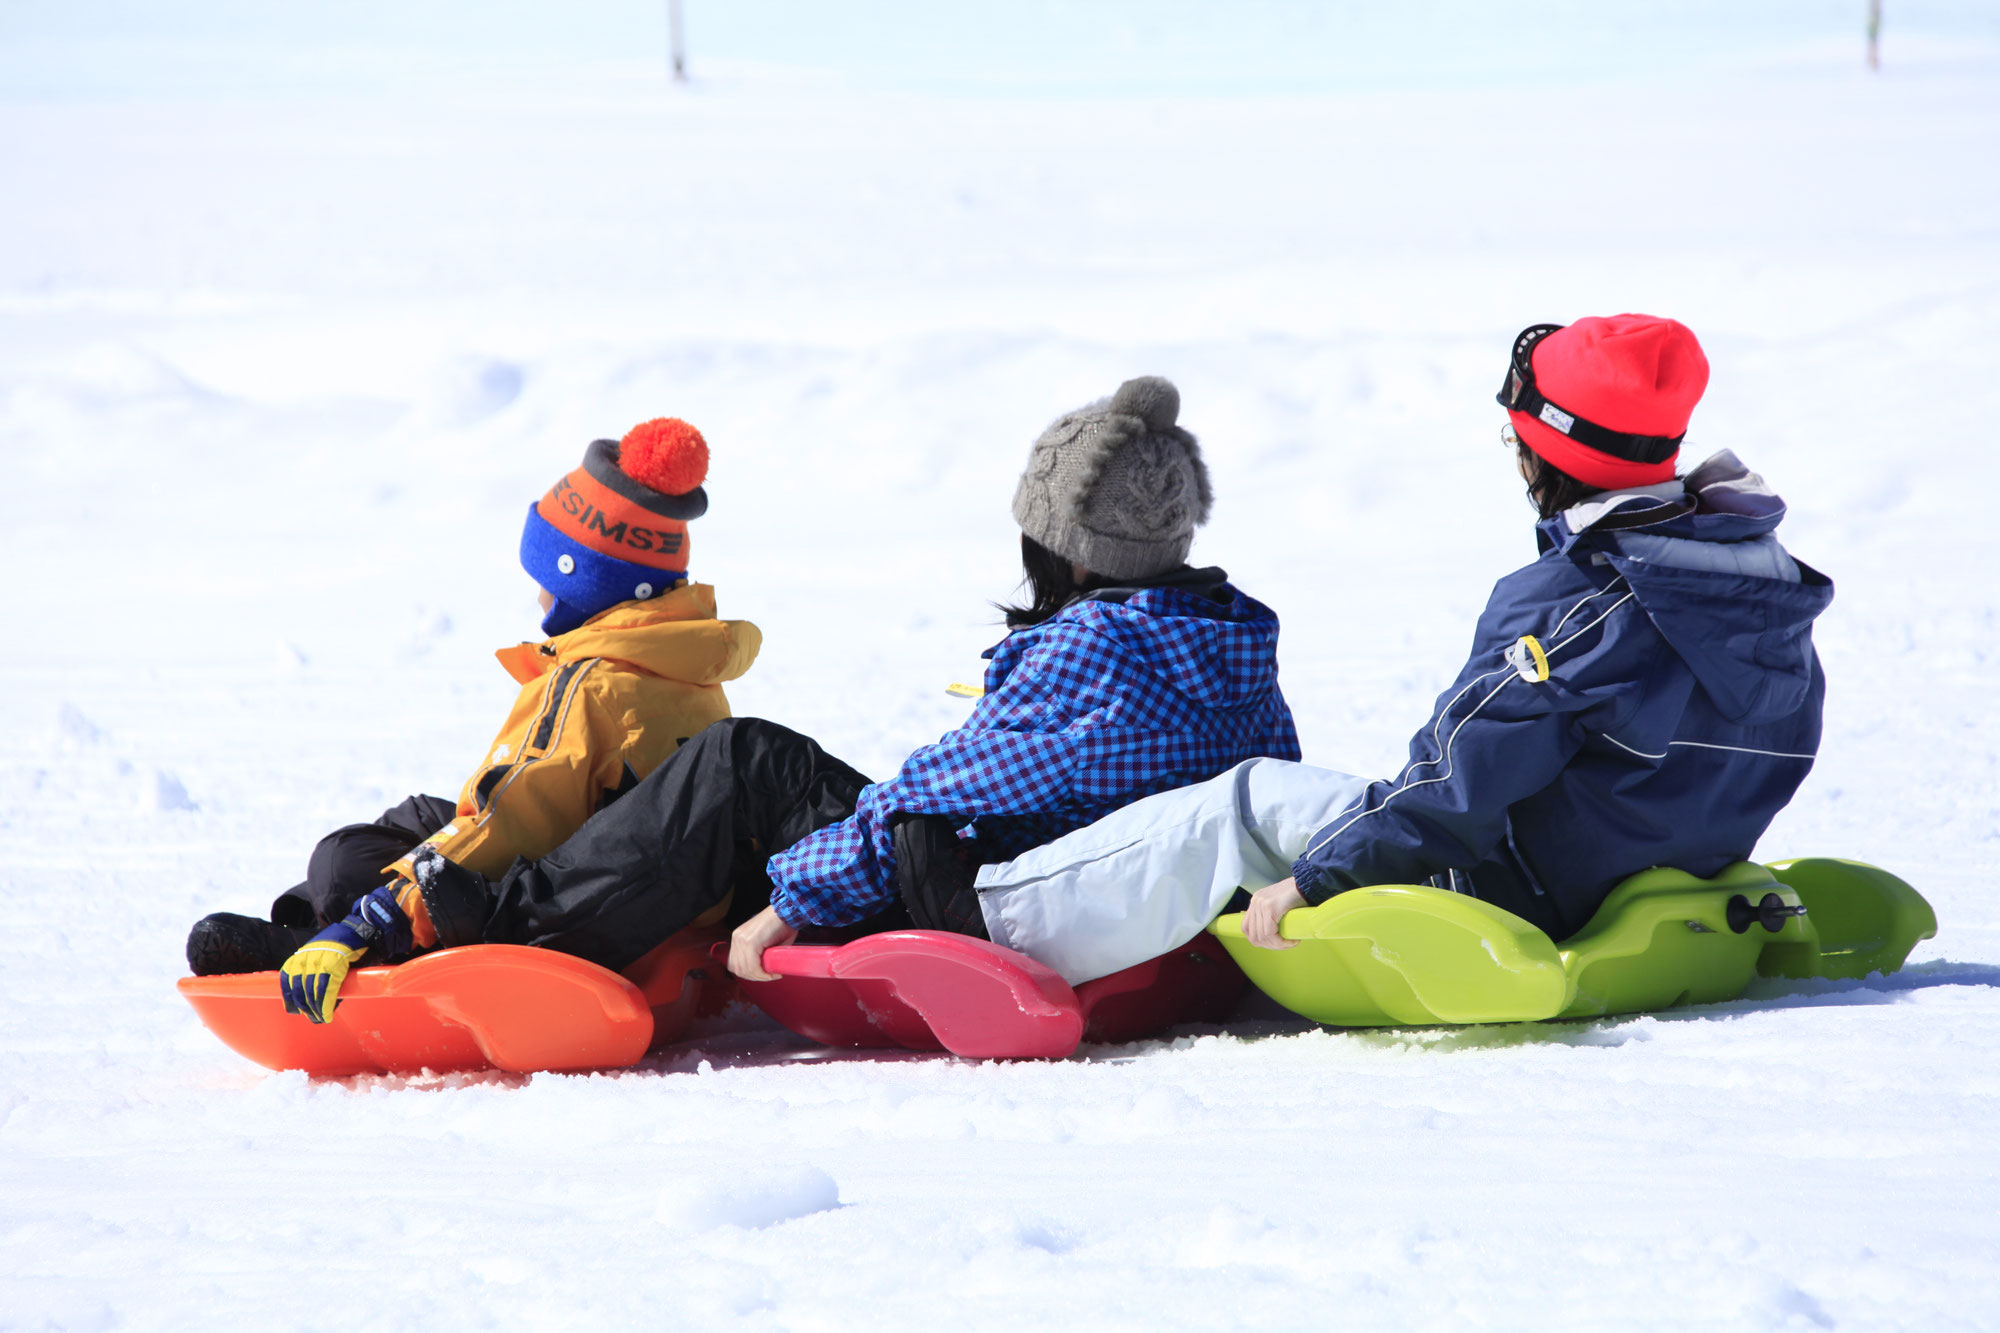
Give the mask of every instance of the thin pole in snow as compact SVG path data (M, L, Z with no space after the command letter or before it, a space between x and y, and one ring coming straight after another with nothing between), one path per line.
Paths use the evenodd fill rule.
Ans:
M1873 70L1880 70L1879 51L1879 39L1882 15L1882 0L1869 0L1868 9L1867 31L1868 47L1867 55L1869 68Z
M677 82L687 82L684 32L682 18L682 0L668 0L668 19L672 78Z

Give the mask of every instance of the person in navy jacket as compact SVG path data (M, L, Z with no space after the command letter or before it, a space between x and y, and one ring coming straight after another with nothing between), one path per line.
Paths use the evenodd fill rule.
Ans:
M1809 772L1820 741L1824 684L1810 629L1833 595L1830 580L1791 557L1775 538L1784 503L1726 450L1679 478L1674 469L1690 416L1708 381L1708 363L1693 333L1672 319L1625 315L1532 327L1518 336L1500 401L1509 413L1504 432L1540 516L1538 560L1500 580L1475 629L1471 657L1411 741L1407 765L1393 778L1370 782L1306 765L1255 759L1213 780L1147 799L977 877L989 936L1038 958L1079 982L1174 948L1220 912L1240 885L1259 888L1247 908L1246 935L1261 947L1287 948L1277 929L1285 912L1367 884L1431 883L1502 906L1560 939L1579 930L1620 880L1655 865L1706 877L1745 857Z

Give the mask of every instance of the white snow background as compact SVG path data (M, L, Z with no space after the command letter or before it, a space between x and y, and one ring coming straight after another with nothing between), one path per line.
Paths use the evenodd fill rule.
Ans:
M694 81L668 85L661 4L131 3L0 8L0 608L0 1328L1506 1328L2000 1328L1999 834L2000 22L1991 4L1888 1L1882 72L1863 67L1860 2L957 5L688 0ZM313 1080L257 1070L212 1039L174 991L186 927L208 910L263 911L323 833L419 790L455 793L515 692L489 651L535 633L532 591L514 556L523 511L595 438L663 413L694 420L713 444L712 511L694 526L693 572L767 633L763 659L730 696L881 775L964 716L943 685L974 676L1019 569L1008 503L1029 443L1049 418L1143 372L1173 376L1216 479L1216 517L1195 548L1284 617L1283 676L1311 760L1384 773L1455 669L1489 585L1535 549L1492 399L1520 326L1630 309L1677 316L1699 332L1714 368L1686 457L1733 447L1791 500L1784 540L1839 587L1816 636L1830 682L1822 761L1759 853L1848 855L1892 867L1931 898L1942 928L1899 975L1856 983L1760 983L1744 1001L1621 1020L1458 1030L1331 1032L1272 1016L1042 1064L828 1053L737 1015L621 1075Z

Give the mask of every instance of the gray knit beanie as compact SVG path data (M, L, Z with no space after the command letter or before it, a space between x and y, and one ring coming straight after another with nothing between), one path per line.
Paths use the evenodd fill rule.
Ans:
M1207 521L1212 503L1210 481L1195 437L1177 425L1179 391L1165 378L1149 376L1125 381L1114 395L1063 415L1044 431L1034 445L1013 502L1013 513L1023 532L1053 552L1111 579L1141 579L1169 571L1184 563L1196 527Z

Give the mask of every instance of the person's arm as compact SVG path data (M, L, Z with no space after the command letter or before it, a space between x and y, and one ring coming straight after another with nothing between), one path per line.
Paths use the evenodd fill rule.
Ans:
M1544 666L1516 640L1487 635L1452 689L1441 696L1432 719L1411 742L1409 763L1397 778L1372 783L1361 801L1316 832L1292 868L1301 901L1313 906L1342 891L1373 884L1421 883L1445 869L1469 869L1492 852L1506 832L1509 807L1551 783L1589 738L1616 711L1661 644L1641 610L1607 593L1610 606L1597 618L1546 632L1551 643L1541 644Z
M453 863L490 876L503 872L518 855L533 858L546 854L580 828L623 777L625 729L598 685L597 673L613 669L597 658L568 663L527 687L489 751L485 762L463 788L454 820L425 840ZM387 868L404 879L412 876L410 855Z
M1583 736L1565 699L1547 697L1509 671L1489 679L1473 678L1467 697L1443 712L1413 741L1411 762L1397 779L1372 782L1358 807L1342 814L1314 834L1292 868L1298 889L1306 904L1315 905L1343 890L1373 884L1421 883L1446 868L1469 868L1485 857L1505 834L1507 807L1550 783L1582 744Z
M622 773L622 728L589 679L601 662L588 659L570 664L526 688L484 765L468 784L454 819L419 845L433 847L448 860L482 871L504 867L517 855L539 856L554 847L583 824ZM301 946L281 968L280 987L289 1011L323 1023L334 1014L346 973L366 956L389 963L412 948L432 948L438 936L414 886L414 850L388 868L397 878L357 904L354 912ZM398 943L394 950L383 948L390 938Z
M875 914L897 898L891 818L901 812L966 814L1041 808L1062 799L1077 763L1078 747L1064 735L962 730L913 753L892 782L864 787L854 815L818 831L770 859L767 866L773 884L772 903L733 932L728 967L738 977L759 982L777 979L761 965L764 948L790 943L804 924L845 925Z
M947 814L972 819L985 814L1015 814L1062 808L1072 802L1071 785L1084 758L1084 746L1069 730L1099 705L1102 691L1075 679L1070 667L1090 656L1086 646L1100 637L1080 625L1065 624L1042 636L979 703L965 725L911 754L891 781L863 788L854 815L820 830L769 860L774 915L788 927L849 924L875 914L895 899L895 863L890 821L898 813Z
M1004 732L958 733L914 753L892 781L863 788L853 816L820 830L769 860L768 867L774 886L772 905L788 926L851 924L881 910L896 897L894 850L889 821L898 813L947 814L971 820L983 814L1016 814L1058 808L1066 801L1070 779L1077 764L1078 746L1067 736Z

